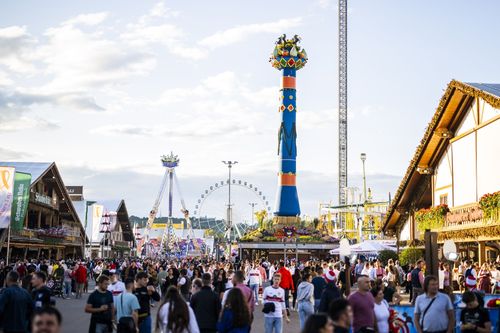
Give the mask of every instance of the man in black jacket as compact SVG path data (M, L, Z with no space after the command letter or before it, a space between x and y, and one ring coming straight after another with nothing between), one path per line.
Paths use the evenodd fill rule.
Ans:
M152 285L148 285L149 280L147 272L142 271L137 273L135 278L136 284L136 288L134 293L138 299L140 307L139 312L139 333L150 333L152 330L152 322L150 312L150 302L152 298L155 301L160 301L160 296L159 294Z
M322 312L324 313L328 312L329 306L331 302L342 297L340 291L336 285L334 281L332 281L328 283L323 291L320 302L318 312Z
M205 272L202 276L202 283L203 285L200 291L194 294L191 298L190 304L195 314L199 328L201 333L216 333L216 326L221 307L221 303L217 294L211 290L211 275Z
M7 288L3 289L0 295L0 317L2 318L1 325L3 328L3 332L7 333L12 332L28 332L28 325L33 309L33 303L30 294L25 290L18 286L19 274L14 271L8 273L6 280Z

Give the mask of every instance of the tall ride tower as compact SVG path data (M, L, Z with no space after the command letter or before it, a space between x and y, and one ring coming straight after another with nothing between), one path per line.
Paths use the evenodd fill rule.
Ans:
M280 157L280 164L277 195L274 215L275 215L274 221L279 224L292 223L299 221L300 208L296 185L296 163L297 149L296 140L297 136L296 127L296 71L304 67L307 61L307 54L298 44L301 40L296 34L293 39L286 39L286 35L282 35L278 40L270 60L274 68L282 71L282 85L279 110L282 114L282 119L278 135L278 154Z
M347 143L348 139L347 130L347 50L347 0L339 0L339 68L338 72L339 92L339 104L338 133L338 185L339 205L343 205L347 204L346 196L346 189L348 184L347 167Z

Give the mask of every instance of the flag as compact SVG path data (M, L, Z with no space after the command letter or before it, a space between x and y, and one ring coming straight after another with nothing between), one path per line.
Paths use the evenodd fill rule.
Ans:
M8 228L10 221L11 217L11 213L13 198L13 186L15 174L15 169L12 167L0 167L0 228Z
M23 173L19 172L15 172L14 183L13 196L13 200L11 212L11 228L14 230L20 230L23 228L26 214L28 208L29 200L30 189L31 179L31 174Z
M100 234L99 236L100 230L101 221L103 214L104 210L104 206L95 204L93 205L92 206L92 219L91 238L91 242L96 242L100 241Z

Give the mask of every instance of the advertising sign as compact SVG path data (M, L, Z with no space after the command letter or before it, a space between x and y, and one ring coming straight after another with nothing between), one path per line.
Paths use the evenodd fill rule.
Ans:
M15 173L15 169L12 167L0 167L0 228L8 228L10 221L11 217L11 213L13 198L13 194Z
M11 228L14 230L21 230L23 227L28 207L29 201L31 179L31 175L26 173L15 172L14 183L13 196L13 200L11 212Z

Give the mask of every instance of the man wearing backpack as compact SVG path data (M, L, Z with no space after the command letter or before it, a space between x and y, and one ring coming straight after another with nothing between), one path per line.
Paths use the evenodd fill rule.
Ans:
M117 333L135 333L138 326L138 311L140 307L137 297L133 294L134 290L134 279L128 277L125 283L125 291L115 298L115 306L117 314L116 316L118 324L117 325Z

